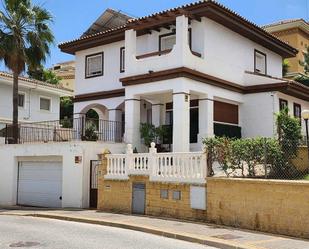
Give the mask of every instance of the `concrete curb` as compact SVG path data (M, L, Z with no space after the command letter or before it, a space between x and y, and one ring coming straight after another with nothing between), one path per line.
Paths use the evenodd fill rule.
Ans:
M26 216L53 219L68 221L75 222L93 224L107 226L137 231L165 237L170 238L196 243L209 246L216 247L222 249L258 249L257 247L249 245L244 245L236 242L204 236L194 236L191 234L180 233L165 231L162 229L156 229L149 227L129 224L127 223L113 222L101 220L92 219L88 218L82 218L66 216L35 213L36 214L17 214L20 216Z

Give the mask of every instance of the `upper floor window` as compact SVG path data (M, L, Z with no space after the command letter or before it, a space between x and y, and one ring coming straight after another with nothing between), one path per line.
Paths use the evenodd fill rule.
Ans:
M267 61L266 54L263 53L257 50L255 50L254 53L254 72L267 75Z
M173 30L173 32L165 34L159 36L159 51L170 50L168 49L173 49L173 47L176 43L176 30ZM190 27L188 30L188 39L190 50L192 46L192 30Z
M294 117L300 120L301 120L301 106L300 104L294 103L293 107L294 111L293 109L294 113Z
M286 108L287 106L288 108L288 101L283 99L279 99L279 109L280 111Z
M102 52L103 53L99 53L86 56L86 78L101 76L103 75L104 61L104 53Z
M125 47L121 47L120 50L120 71L121 73L125 72Z
M173 47L176 43L176 33L174 30L173 32L165 34L159 36L159 51L162 51L172 49Z
M40 97L40 110L49 111L51 110L51 99L43 97Z
M20 107L24 107L25 105L25 94L19 93L18 96L18 106Z

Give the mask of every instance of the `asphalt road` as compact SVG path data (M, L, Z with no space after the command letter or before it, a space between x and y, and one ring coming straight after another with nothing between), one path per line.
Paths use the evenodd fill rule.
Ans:
M63 249L119 249L123 248L128 249L215 249L215 248L187 242L158 236L140 232L117 228L88 224L71 222L29 217L8 216L0 215L0 249L10 248Z

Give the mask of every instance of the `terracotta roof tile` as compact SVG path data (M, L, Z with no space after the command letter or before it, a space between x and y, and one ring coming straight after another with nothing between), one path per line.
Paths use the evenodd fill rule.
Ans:
M33 79L31 79L28 77L23 76L19 76L19 78L20 80L34 84L35 84L52 88L56 89L63 90L70 92L74 92L70 89L69 89L62 87L59 83L58 85L52 84L37 80ZM0 71L0 77L9 78L9 79L13 79L13 75L10 73Z
M65 42L59 44L59 47L72 43L85 40L110 33L121 30L125 30L128 24L131 24L138 21L143 20L167 13L168 12L174 12L183 9L196 6L207 2L212 3L223 9L228 12L234 15L250 25L257 29L261 32L266 36L273 40L278 41L289 47L292 50L297 50L289 45L289 44L268 32L261 27L250 21L236 12L226 7L220 3L214 0L202 0L194 2L188 4L182 5L178 7L172 8L158 12L138 18L128 20L126 24L118 27L101 32L100 32L90 35Z

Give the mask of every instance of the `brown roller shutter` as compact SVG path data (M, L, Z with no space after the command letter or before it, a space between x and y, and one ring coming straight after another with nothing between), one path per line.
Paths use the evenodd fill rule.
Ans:
M238 105L231 104L217 101L214 101L214 121L217 122L221 122L234 124L238 124L239 115L238 110Z

